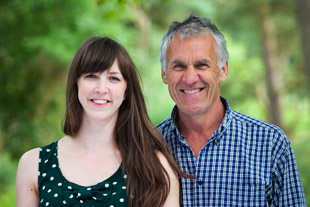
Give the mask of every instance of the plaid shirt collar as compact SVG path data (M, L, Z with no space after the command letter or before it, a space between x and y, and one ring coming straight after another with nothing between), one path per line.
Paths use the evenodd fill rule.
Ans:
M232 118L231 112L232 112L228 102L225 98L221 97L220 96L221 101L223 104L226 110L224 118L221 124L220 125L212 135L208 142L210 142L214 141L219 142L223 136L220 136L227 128L229 125L232 119L231 116ZM171 116L172 124L172 128L175 133L176 134L178 139L183 143L187 143L179 130L178 125L178 109L176 105L175 105L172 111Z

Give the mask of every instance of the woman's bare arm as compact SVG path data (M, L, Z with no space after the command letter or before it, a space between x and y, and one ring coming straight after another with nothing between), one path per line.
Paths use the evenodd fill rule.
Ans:
M167 198L163 207L178 207L180 206L179 189L180 191L179 181L178 177L172 169L164 155L160 153L157 153L157 155L163 166L167 172L169 176L170 180L170 190Z
M16 180L16 195L17 207L37 207L39 203L38 182L38 169L39 153L40 149L36 148L29 151L24 154L21 158L18 165Z

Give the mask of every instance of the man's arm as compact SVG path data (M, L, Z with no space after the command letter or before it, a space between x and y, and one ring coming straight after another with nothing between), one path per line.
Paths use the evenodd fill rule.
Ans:
M280 146L277 148L279 153L274 153L275 162L272 169L273 177L273 183L274 189L272 195L272 201L271 206L286 206L303 207L307 207L305 196L298 169L296 161L293 150L291 144L287 140L287 144L283 145L283 150L279 150ZM278 142L278 146L282 144L281 142ZM284 139L287 139L286 135Z

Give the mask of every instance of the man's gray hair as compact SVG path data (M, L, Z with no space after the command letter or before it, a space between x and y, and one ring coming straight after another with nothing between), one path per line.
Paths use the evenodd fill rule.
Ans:
M161 66L166 73L167 61L166 63L167 57L167 50L170 44L171 39L176 35L180 33L180 38L182 39L196 35L200 35L206 33L212 35L216 43L216 51L218 68L221 69L225 64L229 57L226 45L226 41L223 35L213 23L209 19L205 18L198 17L190 13L190 16L182 22L173 21L169 27L167 32L162 40L160 54L160 58Z

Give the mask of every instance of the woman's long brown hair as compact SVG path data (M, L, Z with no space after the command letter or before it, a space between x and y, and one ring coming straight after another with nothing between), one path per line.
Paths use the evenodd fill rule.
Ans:
M94 37L85 41L79 49L74 58L71 65L68 77L66 97L66 113L63 128L64 133L71 136L76 135L80 128L81 124L83 109L78 99L78 95L77 80L81 75L86 73L104 71L110 68L116 59L117 60L120 70L127 83L125 95L125 99L119 109L119 113L114 132L114 137L121 153L123 171L128 175L127 180L127 190L129 203L130 207L134 202L134 206L145 207L159 207L163 205L167 198L170 188L170 179L168 174L162 165L156 153L160 152L165 156L173 170L178 175L185 176L180 169L169 152L169 148L160 133L156 131L148 115L143 95L141 89L138 74L134 63L124 48L114 40L108 37Z

